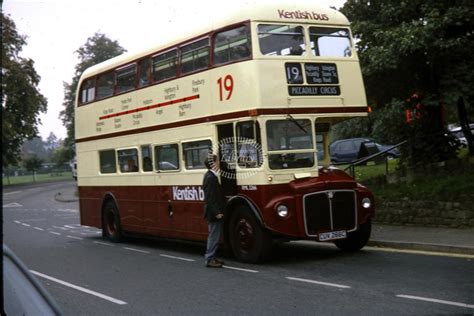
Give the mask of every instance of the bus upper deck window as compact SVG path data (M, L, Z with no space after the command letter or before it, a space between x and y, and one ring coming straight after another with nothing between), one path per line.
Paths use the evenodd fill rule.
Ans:
M114 72L108 72L110 73L106 73L99 76L97 82L97 99L99 99L107 97L113 95L114 91Z
M310 38L312 51L314 56L344 57L352 57L352 47L349 33L348 29L340 28L333 28L313 27L309 27L310 34Z
M154 57L153 58L153 79L155 82L164 80L176 77L177 73L177 51L176 49L163 53Z
M83 82L80 93L80 103L82 104L93 101L95 96L95 80L93 77L92 79L88 79Z
M214 64L222 64L250 57L250 37L247 26L241 26L236 28L229 30L224 31L216 34L214 42L214 47L213 51L214 55Z
M181 56L180 60L181 68L181 72L183 74L206 68L209 66L209 40L210 39L206 38L182 47L181 48Z
M304 31L302 26L286 25L278 25L260 24L258 27L258 34L260 50L263 55L282 55L280 56L292 55L297 56L305 54Z
M138 63L139 75L138 84L138 88L146 86L151 83L150 82L150 76L151 62L150 58L145 58L147 59L140 60Z
M135 87L136 65L131 65L124 67L116 71L116 93L120 93L134 89Z

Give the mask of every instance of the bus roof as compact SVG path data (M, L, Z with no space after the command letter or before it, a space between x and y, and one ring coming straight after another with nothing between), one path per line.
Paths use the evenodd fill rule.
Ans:
M246 21L259 22L293 23L306 24L320 24L344 26L349 26L349 21L343 14L336 10L329 7L313 4L308 1L292 1L291 3L287 0L286 3L276 1L271 4L248 4L244 5L236 12L225 13L219 10L219 14L220 18L216 19L211 23L201 23L198 31L195 27L200 22L195 22L192 27L195 29L191 32L186 32L182 35L176 37L176 40L163 44L152 46L148 49L142 50L138 52L128 52L93 66L84 71L82 78L86 78L117 67L167 48L172 47L213 31L234 24Z

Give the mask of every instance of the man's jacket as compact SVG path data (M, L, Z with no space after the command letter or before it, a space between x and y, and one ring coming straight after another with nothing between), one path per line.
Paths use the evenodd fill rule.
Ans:
M208 170L204 176L203 183L204 195L205 193L204 217L207 221L211 222L218 221L215 216L224 212L225 206L225 201L223 193L217 177L212 171Z

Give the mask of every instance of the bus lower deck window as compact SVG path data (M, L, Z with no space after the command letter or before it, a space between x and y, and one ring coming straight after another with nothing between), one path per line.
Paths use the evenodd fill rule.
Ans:
M101 151L99 152L100 168L100 172L104 174L109 173L116 173L116 159L115 150L111 149L113 150L107 150Z

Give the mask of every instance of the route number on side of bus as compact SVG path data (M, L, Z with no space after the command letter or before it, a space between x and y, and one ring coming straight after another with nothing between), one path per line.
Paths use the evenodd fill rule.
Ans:
M229 100L231 97L233 90L234 84L233 77L229 74L230 75L226 75L223 79L222 77L217 80L217 83L219 87L219 95L220 101L224 101L224 89L226 92L225 100Z

